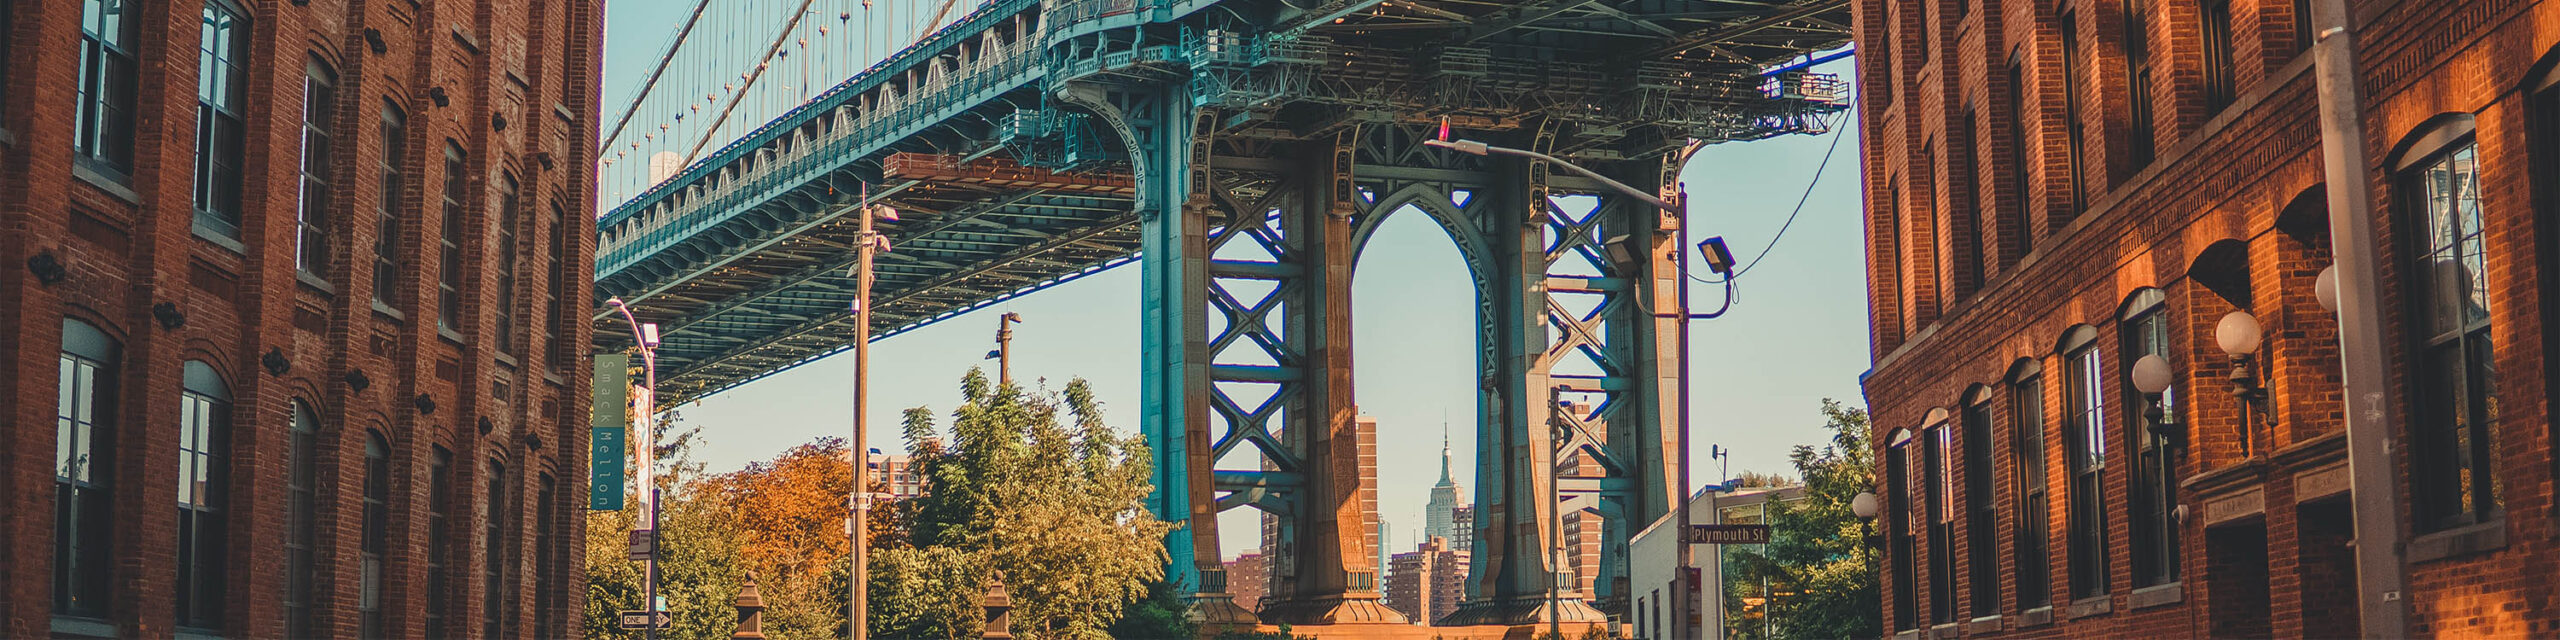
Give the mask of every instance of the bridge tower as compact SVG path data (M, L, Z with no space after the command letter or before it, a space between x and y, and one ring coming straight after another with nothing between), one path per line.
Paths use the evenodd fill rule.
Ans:
M1847 41L1846 0L1775 0L1765 3L1545 0L1504 3L1416 0L994 0L618 205L599 224L597 289L665 327L661 389L672 405L816 360L847 346L853 212L870 203L899 206L872 311L875 340L1134 259L1143 271L1141 427L1154 453L1153 513L1183 526L1169 537L1170 570L1212 626L1409 623L1383 604L1370 514L1377 487L1362 473L1352 363L1351 271L1378 226L1391 215L1424 215L1455 239L1476 292L1476 499L1472 585L1458 610L1430 625L1596 624L1625 611L1631 529L1667 513L1677 496L1676 254L1681 219L1542 163L1464 155L1423 145L1444 125L1461 137L1549 153L1668 197L1678 189L1671 156L1689 140L1746 140L1822 129L1822 116L1845 107L1829 79L1782 65ZM1260 612L1232 603L1220 548L1219 513L1245 507L1272 516L1270 585ZM1602 528L1597 575L1569 576L1559 546L1566 513Z

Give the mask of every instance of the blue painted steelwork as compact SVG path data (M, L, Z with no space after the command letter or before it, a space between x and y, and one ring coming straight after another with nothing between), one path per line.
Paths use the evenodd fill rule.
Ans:
M1456 238L1479 295L1477 582L1453 623L1592 619L1625 603L1623 547L1605 547L1599 567L1561 565L1546 553L1566 514L1595 519L1610 540L1669 509L1678 418L1669 402L1671 236L1682 222L1538 165L1453 155L1418 144L1444 121L1469 136L1573 158L1635 185L1668 183L1662 155L1688 139L1740 140L1820 129L1822 115L1844 108L1833 78L1784 66L1846 42L1846 0L1701 3L1685 0L1530 0L1510 4L1442 0L996 0L612 210L599 224L598 299L617 295L664 330L661 391L672 405L810 362L848 348L852 223L844 216L860 204L890 204L906 214L881 228L895 247L879 261L872 335L889 336L1121 264L1142 264L1142 429L1153 449L1157 490L1146 507L1183 527L1169 538L1170 577L1188 586L1211 624L1382 622L1369 516L1357 509L1368 489L1344 438L1354 437L1347 292L1353 258L1385 216L1418 210ZM1227 602L1216 513L1251 506L1275 520L1264 548L1281 568L1258 615ZM1562 570L1576 570L1590 588L1550 603L1545 586ZM617 348L618 332L598 332L599 348Z

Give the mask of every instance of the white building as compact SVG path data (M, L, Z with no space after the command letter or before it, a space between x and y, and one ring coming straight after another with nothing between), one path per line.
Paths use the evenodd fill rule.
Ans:
M1684 606L1679 575L1684 569L1677 559L1679 527L1673 526L1676 512L1657 520L1636 534L1631 547L1631 603L1625 625L1635 639L1644 640L1722 640L1729 618L1756 614L1750 611L1728 613L1723 609L1726 598L1721 570L1726 545L1698 545L1688 568L1697 584ZM1802 486L1745 488L1733 493L1701 492L1692 496L1690 506L1694 522L1701 524L1766 524L1765 505L1769 500L1802 501ZM1758 594L1743 594L1750 599Z

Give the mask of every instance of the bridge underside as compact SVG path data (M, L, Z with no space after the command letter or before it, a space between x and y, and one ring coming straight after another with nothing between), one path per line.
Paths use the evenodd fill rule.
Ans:
M1466 604L1438 624L1598 623L1627 603L1627 547L1633 530L1669 511L1677 489L1676 257L1681 218L1538 163L1460 155L1420 144L1445 123L1460 136L1567 157L1670 199L1679 196L1670 156L1683 145L1815 131L1845 103L1829 77L1767 68L1847 41L1843 0L1412 1L1098 0L999 0L607 216L597 297L620 296L665 329L661 385L674 402L716 392L847 348L856 206L869 201L899 208L875 291L874 332L881 337L1132 260L1143 267L1144 428L1156 455L1155 514L1185 525L1170 538L1171 577L1189 586L1209 623L1371 624L1407 622L1380 603L1372 487L1355 425L1349 298L1352 264L1379 221L1397 212L1425 215L1456 238L1478 294L1476 546ZM1260 540L1273 565L1263 610L1246 613L1227 600L1216 514L1244 506L1273 519ZM1604 532L1597 567L1554 557L1565 514Z

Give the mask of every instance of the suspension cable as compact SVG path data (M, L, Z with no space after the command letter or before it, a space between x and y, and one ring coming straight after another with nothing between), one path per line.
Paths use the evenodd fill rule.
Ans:
M797 25L804 16L813 0L802 0L797 11L783 27L761 59L741 85L738 92L708 127L705 132L684 158L683 164L689 166L697 158L699 153L713 138L720 127L724 125L735 108L762 75L775 55L789 39Z
M663 73L686 41L689 35L709 4L711 0L699 0L683 26L671 42L644 84L634 96L629 106L600 144L599 150L610 149L624 128L649 95Z

